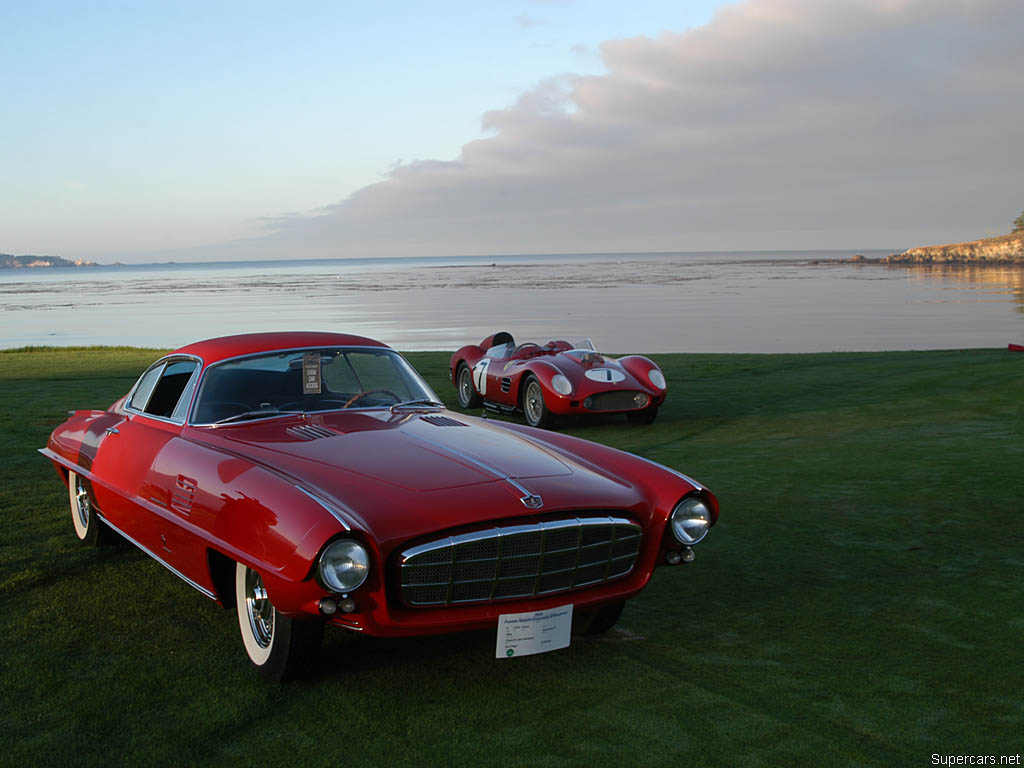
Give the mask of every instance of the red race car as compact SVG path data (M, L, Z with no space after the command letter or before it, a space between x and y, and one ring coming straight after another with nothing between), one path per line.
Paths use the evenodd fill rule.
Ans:
M635 355L615 359L596 352L589 339L574 343L555 339L542 345L531 342L516 345L510 333L500 331L485 339L478 345L463 346L452 356L449 374L457 390L460 407L468 409L479 406L506 413L521 411L530 427L550 428L557 416L605 413L626 413L630 420L646 424L653 422L666 395L666 380L658 366L646 357Z
M154 362L126 395L105 410L78 411L53 431L44 453L68 488L73 531L87 545L125 538L204 595L235 611L247 656L267 679L300 675L315 656L325 623L371 636L411 636L486 628L497 629L496 656L503 658L566 647L572 631L596 634L614 625L625 601L643 590L656 565L686 563L719 515L714 494L677 472L634 455L571 437L448 412L420 376L397 352L369 338L325 333L267 333L221 338L190 344Z

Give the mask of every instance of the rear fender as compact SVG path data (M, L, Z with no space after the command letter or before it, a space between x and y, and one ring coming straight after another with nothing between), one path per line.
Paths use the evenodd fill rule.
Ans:
M472 368L473 364L483 356L484 352L482 348L474 345L467 345L456 351L450 360L449 371L451 381L455 384L455 379L459 364L463 363Z

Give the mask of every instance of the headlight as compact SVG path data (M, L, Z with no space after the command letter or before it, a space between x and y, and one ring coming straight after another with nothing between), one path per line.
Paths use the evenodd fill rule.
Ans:
M349 592L360 586L365 580L369 571L369 556L367 550L356 541L343 539L332 542L324 551L320 557L318 565L321 581L331 590L337 592Z
M670 521L675 538L682 544L686 546L692 546L704 538L711 524L711 513L705 503L697 497L689 497L680 502L673 511Z
M648 378L655 387L662 390L666 389L666 381L662 372L659 369L655 368L649 371Z
M558 394L565 395L571 394L572 390L572 386L568 378L562 374L555 374L551 380L551 386Z

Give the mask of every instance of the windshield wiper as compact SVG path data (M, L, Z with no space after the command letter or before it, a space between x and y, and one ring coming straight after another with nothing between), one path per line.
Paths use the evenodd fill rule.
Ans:
M233 415L212 423L215 425L225 424L249 419L282 414L288 414L301 413L301 411L291 410L281 410L274 408L264 408L247 411Z
M417 407L436 407L445 408L444 404L429 398L420 398L411 400L399 402L391 405L389 410L393 413L396 409L408 406Z

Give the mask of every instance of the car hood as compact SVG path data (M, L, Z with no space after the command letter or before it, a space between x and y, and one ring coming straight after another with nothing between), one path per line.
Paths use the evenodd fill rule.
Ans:
M356 413L324 413L207 430L204 440L290 477L296 483L338 507L354 527L369 531L382 543L478 522L545 513L561 509L621 509L641 503L639 492L630 484L486 420L448 412L391 414L388 410Z
M560 354L555 358L559 367L564 371L570 371L578 376L582 375L601 384L602 378L594 375L603 372L612 372L623 375L624 379L610 378L605 383L627 386L639 384L633 376L618 360L602 355L583 360L567 354Z

